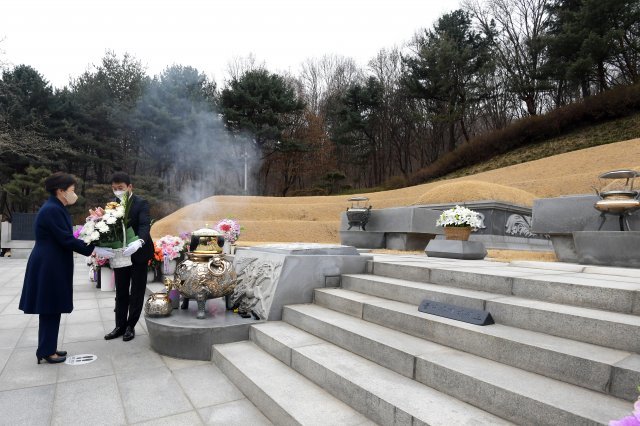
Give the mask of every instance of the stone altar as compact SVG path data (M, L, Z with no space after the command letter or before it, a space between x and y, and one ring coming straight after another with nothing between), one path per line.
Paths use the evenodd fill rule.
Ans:
M434 226L442 211L454 207L455 203L448 204L434 204L372 210L366 231L356 230L348 231L348 221L345 213L342 214L340 231L341 243L362 248L384 248L398 250L423 250L431 240L443 239L443 228ZM498 201L474 201L458 204L469 208L479 213L483 220L482 226L471 234L470 241L483 242L486 248L541 251L547 251L552 249L548 236L543 233L537 233L531 228L532 212L530 208Z
M353 247L328 244L272 244L237 250L236 256L226 256L233 264L238 276L238 283L231 298L245 317L228 310L224 297L207 301L208 316L204 319L196 319L196 302L190 303L188 310L174 309L171 316L158 318L145 317L151 345L159 354L188 359L211 360L211 345L249 339L249 327L259 321L281 319L283 306L289 304L311 303L313 298L313 289L321 287L335 287L340 285L340 275L348 273L364 273L370 256L362 255ZM147 286L149 292L161 291L164 286L159 283L151 283Z
M237 285L229 301L244 315L250 315L257 319L272 320L281 320L283 305L312 302L314 288L339 286L341 273L364 273L369 256L360 255L355 247L341 245L301 243L289 244L284 243L258 246L238 251L233 262L237 275Z

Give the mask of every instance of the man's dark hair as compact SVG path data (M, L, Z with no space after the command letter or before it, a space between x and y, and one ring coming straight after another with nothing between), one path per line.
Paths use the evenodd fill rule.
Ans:
M66 173L62 172L57 172L45 179L44 183L46 191L55 196L58 188L65 191L71 186L77 184L76 178L71 174Z
M111 178L111 183L125 183L126 185L130 185L131 181L130 177L127 173L120 171L114 172Z

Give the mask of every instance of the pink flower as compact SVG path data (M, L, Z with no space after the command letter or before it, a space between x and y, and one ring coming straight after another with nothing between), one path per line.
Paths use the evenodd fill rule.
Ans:
M99 207L94 210L92 209L89 210L90 216L86 219L88 220L90 219L95 221L96 220L104 215L104 209L101 207Z
M632 416L627 416L621 419L617 420L612 420L609 422L609 426L640 426L640 399L634 403L634 410Z
M640 426L640 421L634 416L627 416L619 420L612 420L609 422L609 426Z

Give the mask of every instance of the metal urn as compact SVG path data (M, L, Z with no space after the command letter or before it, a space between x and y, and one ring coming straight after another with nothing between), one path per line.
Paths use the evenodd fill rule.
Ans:
M221 248L224 243L224 237L218 231L206 227L193 232L190 245L190 250L187 254L187 259L179 263L175 272L172 287L176 289L186 298L197 300L198 308L197 319L205 319L205 303L207 299L223 297L233 293L237 279L236 273L231 263L225 259Z
M601 222L598 230L600 230L604 224L606 219L605 214L619 215L619 221L620 231L624 231L625 223L628 231L630 229L628 221L628 217L636 211L640 209L640 191L633 188L635 179L640 177L640 173L633 170L614 170L603 174L599 176L599 180L619 180L611 183L618 183L618 187L613 187L606 190L595 190L600 199L594 205L595 209L601 212Z
M370 204L367 208L366 203L370 198L364 197L353 197L348 200L352 203L351 207L347 208L346 214L348 221L348 230L350 230L353 226L357 226L360 230L366 231L366 225L369 220L372 206Z
M152 293L148 298L144 306L144 311L147 316L152 317L163 317L171 315L173 309L169 298L167 293Z

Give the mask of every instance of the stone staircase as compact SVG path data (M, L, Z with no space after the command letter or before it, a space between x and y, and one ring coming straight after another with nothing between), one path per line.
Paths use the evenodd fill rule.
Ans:
M377 260L369 265L369 274L343 275L340 288L315 289L314 303L285 306L282 321L252 325L248 341L213 346L213 361L274 424L405 424L409 425L518 424L578 425L603 424L630 414L640 379L640 277L640 271L561 264L477 262L428 260L423 257L403 261ZM497 324L481 327L420 312L416 307L424 298L489 311Z

